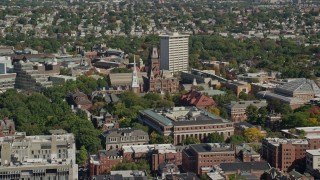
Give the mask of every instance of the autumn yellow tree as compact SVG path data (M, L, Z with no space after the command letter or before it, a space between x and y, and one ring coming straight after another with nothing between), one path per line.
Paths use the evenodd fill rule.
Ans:
M213 114L219 116L220 116L220 110L219 109L215 107L210 107L212 108L208 108L208 111Z
M248 142L257 142L261 140L264 136L257 128L249 128L244 131L244 135Z

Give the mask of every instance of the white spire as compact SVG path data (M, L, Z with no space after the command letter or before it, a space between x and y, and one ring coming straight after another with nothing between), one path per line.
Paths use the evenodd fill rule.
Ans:
M197 82L195 77L193 80L193 81L192 85L195 86L197 86Z
M134 56L134 69L132 75L132 83L131 87L134 88L139 88L139 86L137 74L136 66L135 55Z

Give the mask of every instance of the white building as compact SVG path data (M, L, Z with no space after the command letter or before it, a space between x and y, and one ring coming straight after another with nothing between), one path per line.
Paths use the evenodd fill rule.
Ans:
M0 137L0 152L1 156L0 175L0 180L21 179L32 179L36 180L47 179L59 179L78 180L78 166L76 163L76 152L74 135L66 133L64 130L51 130L52 135L26 136L25 133L18 133L14 136Z
M160 69L163 70L168 70L173 73L188 70L188 62L189 56L188 45L189 35L184 35L177 33L172 33L168 34L161 34L160 37Z
M314 149L316 150L306 150L306 167L308 171L311 171L315 169L320 169L320 150L318 149Z

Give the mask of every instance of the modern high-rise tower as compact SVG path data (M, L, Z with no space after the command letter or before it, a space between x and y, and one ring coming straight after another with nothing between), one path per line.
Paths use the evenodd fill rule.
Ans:
M160 69L163 70L168 70L173 73L181 71L185 71L188 70L188 64L189 54L188 45L189 35L181 34L174 32L176 33L162 34L160 36Z

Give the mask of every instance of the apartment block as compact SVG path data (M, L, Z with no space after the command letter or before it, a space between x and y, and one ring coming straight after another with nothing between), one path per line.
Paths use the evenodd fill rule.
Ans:
M160 57L160 69L163 70L168 70L173 73L188 70L189 51L188 49L189 47L188 43L189 39L189 35L180 34L175 32L173 33L161 34L160 37L160 50L161 48Z
M29 61L23 62L25 61L20 60L20 61L15 63L14 66L14 70L17 75L16 76L15 88L27 90L37 91L41 91L41 89L45 88L50 87L52 86L52 82L48 80L49 74L54 74L58 73L57 70L53 70L54 68L52 67L56 66L60 67L56 64L52 64L47 66L42 64L29 62Z
M263 140L262 145L261 152L262 158L266 160L271 166L279 169L285 172L289 172L294 169L299 168L303 169L305 165L305 158L306 150L310 149L308 140L304 139L289 139L271 138L267 138Z
M36 180L47 179L59 179L78 180L78 165L76 164L75 151L76 151L75 144L75 139L73 134L68 134L63 130L54 130L50 131L53 135L26 136L25 133L17 133L13 136L0 137L0 144L1 161L0 170L0 179L4 180L19 179L32 179Z
M313 150L306 150L306 172L310 173L311 174L318 179L320 178L320 149L317 149Z

